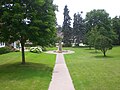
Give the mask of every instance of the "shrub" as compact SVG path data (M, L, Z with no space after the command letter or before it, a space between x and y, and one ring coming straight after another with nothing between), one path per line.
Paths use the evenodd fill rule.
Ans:
M42 52L42 48L40 47L31 47L30 50L30 52L37 53L41 53Z
M46 48L47 47L42 47L42 51L47 51Z
M66 47L72 47L72 44L64 44L61 46Z
M0 49L0 54L3 54L8 53L12 51L10 47L3 47L1 48Z
M20 52L20 50L15 50L15 52Z

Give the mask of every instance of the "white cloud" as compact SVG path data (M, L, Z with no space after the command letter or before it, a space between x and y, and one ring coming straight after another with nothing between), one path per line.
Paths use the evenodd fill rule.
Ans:
M113 17L117 15L118 17L120 14L120 7L119 3L120 5L120 0L54 0L54 3L60 7L58 7L59 11L60 12L56 12L58 24L62 25L63 21L63 10L65 5L67 5L69 10L70 10L70 14L71 18L73 18L73 14L78 12L83 11L83 17L85 17L86 13L87 12L88 12L94 9L104 9L109 13L111 17Z

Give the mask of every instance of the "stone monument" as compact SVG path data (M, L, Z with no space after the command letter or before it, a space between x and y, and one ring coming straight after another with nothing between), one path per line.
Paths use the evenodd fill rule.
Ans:
M62 53L62 42L63 36L62 29L59 25L57 33L58 41L58 48L57 52L60 53Z
M62 53L62 41L60 39L58 46L58 52L61 53Z

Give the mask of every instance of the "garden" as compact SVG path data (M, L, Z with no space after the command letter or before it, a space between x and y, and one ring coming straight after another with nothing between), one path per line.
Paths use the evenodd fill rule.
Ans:
M57 5L53 3L53 0L0 0L0 9L1 13L0 18L0 90L48 90L50 84L53 79L53 74L58 72L53 71L58 59L61 65L61 58L62 55L62 63L64 67L67 72L67 77L72 76L67 80L63 79L62 81L66 81L71 82L71 77L73 82L72 84L63 84L60 80L58 88L61 87L65 88L67 86L74 86L76 90L120 90L120 16L111 17L108 12L104 9L94 9L86 13L85 19L83 16L83 11L75 13L71 19L69 7L65 4L63 15L63 25L59 25L57 21L56 15L56 11L59 11ZM51 50L54 54L50 54L46 53L46 52ZM71 51L76 52L71 54L66 53L67 51ZM66 63L63 61L65 56ZM60 58L56 58L56 54ZM66 55L63 57L62 53ZM65 76L64 72L61 73ZM58 51L56 47L56 46L58 46ZM65 69L60 69L61 71Z

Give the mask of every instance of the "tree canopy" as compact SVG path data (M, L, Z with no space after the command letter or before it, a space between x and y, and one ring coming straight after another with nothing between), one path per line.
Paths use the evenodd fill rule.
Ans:
M103 9L102 11L102 9L94 10L96 9L92 10L86 14L86 19L85 17L86 23L86 27L87 31L91 30L93 27L97 26L98 28L103 27L104 27L108 30L111 29L111 18L110 18L108 13Z
M114 44L120 45L120 15L118 18L117 16L113 18L112 21L112 27L114 31L115 31L118 36L118 39L114 41Z

